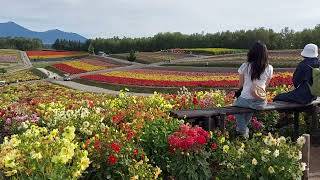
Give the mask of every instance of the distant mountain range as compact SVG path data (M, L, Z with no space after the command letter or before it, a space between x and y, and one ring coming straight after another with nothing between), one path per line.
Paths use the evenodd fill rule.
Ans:
M0 23L0 37L9 37L7 36L15 37L36 38L41 39L44 44L53 44L57 38L62 39L79 41L83 42L87 40L86 38L78 34L70 32L64 32L57 29L45 31L46 32L38 32L30 30L19 25L13 22L8 22L4 23Z

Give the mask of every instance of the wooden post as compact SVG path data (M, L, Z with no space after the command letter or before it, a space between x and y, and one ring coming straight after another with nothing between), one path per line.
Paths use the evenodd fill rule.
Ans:
M306 165L306 170L304 172L303 178L301 179L306 180L310 179L309 178L309 174L310 160L310 135L308 134L303 134L303 136L305 139L306 140L304 146L303 144L302 153L302 162L306 163L307 167Z
M208 119L208 129L210 132L213 128L213 120L214 120L212 116L209 116Z
M318 128L318 123L319 125L318 120L319 122L317 111L317 106L313 106L312 109L312 113L311 128L311 136L315 134L314 133Z
M226 114L221 114L220 117L220 121L219 126L220 124L220 130L221 128L222 132L225 132L226 127L225 126Z
M294 127L293 138L296 140L299 136L299 118L300 112L298 111L294 111Z

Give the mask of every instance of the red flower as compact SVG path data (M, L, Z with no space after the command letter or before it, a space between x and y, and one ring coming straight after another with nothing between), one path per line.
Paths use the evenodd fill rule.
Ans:
M94 149L99 150L101 149L101 141L97 138L95 138Z
M227 119L229 122L234 122L236 119L234 115L229 115L228 114Z
M216 150L218 147L219 146L215 143L213 143L212 142L211 147L212 150Z
M89 102L88 100L88 106L89 108L93 108L94 106L94 102L90 100Z
M196 139L197 143L201 145L205 144L207 140L206 139L204 136L198 136Z
M112 143L111 146L111 148L114 152L119 153L121 149L121 146L117 143Z
M117 157L113 155L109 155L107 162L109 165L114 165L118 162L118 158Z
M139 152L138 149L134 149L133 152L133 153L135 156L138 155Z
M198 105L199 103L199 102L196 96L193 96L193 97L192 101L194 105Z
M121 122L123 120L124 116L122 113L118 113L118 114L113 116L112 119L113 123L117 124Z

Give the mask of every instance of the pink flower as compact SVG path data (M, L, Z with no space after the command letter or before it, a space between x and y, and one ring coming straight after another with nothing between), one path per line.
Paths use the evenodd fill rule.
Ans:
M252 123L252 127L256 130L260 130L263 126L262 122L258 121L256 117L253 117L251 121Z

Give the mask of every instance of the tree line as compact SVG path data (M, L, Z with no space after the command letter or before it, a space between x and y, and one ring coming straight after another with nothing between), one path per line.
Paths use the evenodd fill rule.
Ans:
M216 47L225 48L248 49L255 41L260 40L266 43L267 47L272 50L281 49L302 49L306 43L314 43L320 45L320 25L318 25L314 28L310 29L304 29L304 30L295 32L294 30L287 28L282 29L279 33L271 29L259 28L251 30L241 30L233 32L227 31L214 33L200 34L199 33L188 35L179 32L169 33L160 33L152 37L130 38L125 37L123 38L115 37L106 39L100 38L92 39L88 44L92 44L96 52L101 51L108 53L117 53L130 52L131 50L138 51L156 51L174 48L197 48Z
M39 39L32 39L20 37L0 37L0 49L16 49L24 51L30 50L41 49L43 48L43 44L41 40Z

